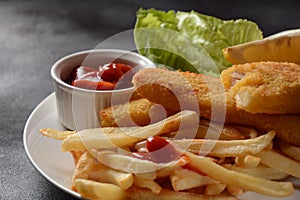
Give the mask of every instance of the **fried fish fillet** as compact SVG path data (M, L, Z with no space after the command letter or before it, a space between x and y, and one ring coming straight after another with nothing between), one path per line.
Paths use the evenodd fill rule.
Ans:
M234 98L237 108L254 114L258 113L277 114L289 114L300 113L300 65L291 63L269 62L255 62L244 64L234 65L222 72L221 77L225 87Z
M123 105L116 105L100 111L100 123L101 127L111 127L126 126L124 127L140 125L141 126L148 125L150 122L149 112L150 108L154 103L152 103L148 100L144 98L140 99L138 99L130 102ZM130 118L133 120L128 120L128 118Z
M213 77L187 72L182 72L170 71L162 69L149 69L145 70L141 70L134 76L133 81L137 93L142 97L147 99L152 102L160 104L169 110L177 111L188 109L200 112L200 115L210 119L212 113L218 113L212 117L222 117L219 121L225 118L217 115L225 114L226 108L226 98L225 94L226 92L221 81Z
M210 120L234 124L244 125L253 127L263 132L274 130L281 139L296 145L300 145L300 114L280 115L282 114L252 114L241 109L237 109L234 98L225 90L220 79L215 78L188 72L183 72L171 71L160 69L142 69L134 76L133 81L135 87L140 96L147 99L152 102L160 104L169 109L175 111L180 111L184 107L189 107L199 112L201 116ZM196 105L195 105L195 97L196 99Z
M116 105L105 109L100 111L99 116L100 114L100 123L101 127L120 127L141 126L145 126L159 121L170 115L175 114L175 112L167 111L164 114L165 109L162 109L161 106L151 102L148 99L142 98L141 99L137 99L129 102L125 104Z

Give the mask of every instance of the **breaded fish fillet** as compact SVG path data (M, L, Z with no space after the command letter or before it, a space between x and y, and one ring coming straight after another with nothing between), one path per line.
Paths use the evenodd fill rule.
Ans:
M289 114L300 113L300 65L290 63L268 62L256 62L244 64L234 65L222 72L221 77L225 87L234 98L238 109L242 109L253 114L257 113L278 114Z
M100 123L101 127L112 127L125 126L125 127L129 126L133 126L140 125L138 126L147 125L150 123L149 113L149 109L154 104L148 101L150 100L143 98L142 99L138 99L133 101L132 100L130 104L119 105L113 106L100 111ZM128 120L128 118L130 118L133 120Z
M104 109L100 111L100 123L101 127L118 127L141 126L145 126L159 121L170 115L174 114L175 112L166 111L166 114L161 112L166 110L162 109L160 105L155 104L144 98L131 101L125 104L117 105Z
M226 108L226 104L225 91L223 85L220 80L213 77L187 72L182 72L170 71L162 69L149 69L140 71L133 77L133 83L136 88L136 90L141 97L146 98L150 101L162 105L169 110L172 110L177 112L180 110L189 109L200 112L201 116L210 117L212 112L221 114L225 114ZM213 110L211 109L213 104Z
M225 119L225 123L251 126L263 132L275 130L279 137L288 142L296 145L300 145L300 114L294 115L286 115L252 114L245 111L237 109L234 98L225 91L219 79L198 74L183 72L169 71L161 69L143 69L136 74L133 79L134 86L141 97L146 98L153 102L163 105L165 107L174 111L179 111L183 109L178 100L185 102L182 104L193 104L188 107L200 111L200 115L205 118L221 122ZM197 106L195 106L195 99L192 97L196 97L197 102Z

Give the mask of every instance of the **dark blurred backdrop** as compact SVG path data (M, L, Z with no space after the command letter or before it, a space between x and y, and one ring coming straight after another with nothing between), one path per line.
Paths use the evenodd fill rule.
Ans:
M60 0L44 1L38 0L18 1L0 0L0 163L0 199L72 199L72 197L57 188L41 176L34 168L29 161L24 150L22 136L25 123L33 109L48 95L54 91L49 71L53 63L61 57L73 52L93 48L104 40L111 36L134 27L135 21L135 14L138 8L153 8L167 10L172 9L186 11L194 10L204 14L212 15L224 19L230 19L245 18L256 22L266 36L287 29L300 28L300 5L298 0L286 0L282 1L274 0L198 0L194 1L184 0L83 0Z

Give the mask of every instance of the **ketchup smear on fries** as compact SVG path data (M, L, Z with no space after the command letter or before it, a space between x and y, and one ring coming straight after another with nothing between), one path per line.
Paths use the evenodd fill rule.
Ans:
M146 145L148 152L136 152L132 153L132 156L140 159L147 160L157 163L167 163L176 160L181 156L179 152L175 149L175 147L166 140L164 138L157 136L150 136L152 137L148 137Z

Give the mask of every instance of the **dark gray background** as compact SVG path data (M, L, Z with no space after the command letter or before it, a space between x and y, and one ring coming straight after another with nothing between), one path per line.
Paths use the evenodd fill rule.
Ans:
M77 1L66 0L46 1L0 1L0 138L0 199L72 199L72 197L57 188L40 175L31 164L26 155L23 145L22 136L25 123L33 109L47 96L54 91L49 71L53 63L61 57L74 52L86 49L91 49L109 37L120 32L133 28L135 21L135 13L138 7L164 9L173 9L185 11L195 10L205 14L213 15L223 19L247 18L256 22L263 31L265 36L283 30L300 27L300 6L298 1L252 0L199 0L195 1L173 0L125 0L89 1L85 0Z

